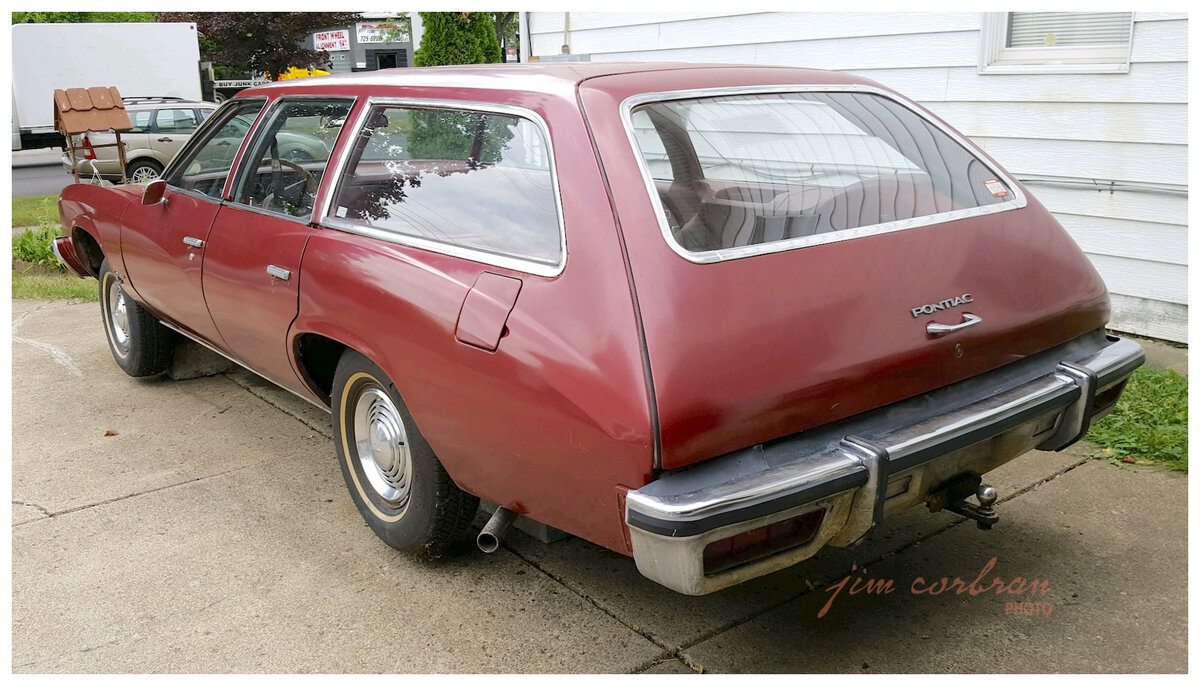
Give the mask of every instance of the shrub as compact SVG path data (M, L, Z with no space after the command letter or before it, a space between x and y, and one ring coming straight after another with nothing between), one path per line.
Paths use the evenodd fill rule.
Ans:
M14 259L22 260L34 264L52 267L61 267L53 252L51 244L54 239L62 235L60 228L57 224L43 223L37 227L29 229L14 237L12 241Z

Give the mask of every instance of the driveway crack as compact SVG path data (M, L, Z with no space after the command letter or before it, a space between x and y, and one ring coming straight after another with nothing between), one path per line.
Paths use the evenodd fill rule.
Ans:
M229 373L224 373L222 376L268 405L283 413L299 422L305 426L328 439L333 438L330 428L322 425L314 424L304 417L292 411L276 402L264 394L258 392L256 388L247 384L243 383Z
M13 500L13 504L24 504L36 507L50 518L55 518L80 511L114 503L140 496L213 479L228 475L249 468L280 461L287 458L277 458L279 459L244 465L217 473L201 476L132 493L114 497L95 502L77 506L58 511L51 511L30 501L21 501ZM42 521L42 519L36 519L12 525L14 529L18 527Z
M678 658L686 665L699 673L703 671L703 667L681 652L681 648L668 646L648 631L623 619L613 610L586 592L570 584L562 577L550 571L524 555L506 543L503 547L518 558L567 590L632 631L664 651L660 655L638 664L627 673L638 673L646 670L659 663Z
M47 517L51 517L55 515L46 508L39 504L33 501L13 499L11 504L31 507L36 509Z

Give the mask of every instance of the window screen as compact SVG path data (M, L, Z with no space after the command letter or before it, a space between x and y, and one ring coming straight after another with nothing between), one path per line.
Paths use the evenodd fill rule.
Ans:
M369 114L339 184L332 213L338 219L407 236L550 265L560 263L562 238L552 177L549 146L540 126L528 119L508 114L377 105Z
M891 99L868 93L846 92L745 95L668 101L636 107L632 113L633 134L655 185L670 232L681 247L693 252L715 251L797 239L797 245L841 240L833 235L852 229L1002 203L1013 198L1012 192L989 167L938 127Z

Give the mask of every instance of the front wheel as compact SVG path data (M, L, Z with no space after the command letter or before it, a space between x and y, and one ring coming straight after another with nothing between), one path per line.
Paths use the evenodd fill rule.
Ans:
M478 498L458 488L428 445L395 387L379 367L357 352L348 351L342 356L335 373L331 403L334 438L343 477L360 514L379 538L396 549L438 557L470 527L478 507Z
M140 305L126 294L108 263L105 259L99 274L99 295L103 322L110 349L117 364L129 375L135 377L149 376L163 372L171 362L175 342L172 333Z

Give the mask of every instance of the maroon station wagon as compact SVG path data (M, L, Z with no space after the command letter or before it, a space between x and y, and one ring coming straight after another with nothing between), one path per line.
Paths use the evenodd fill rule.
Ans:
M682 593L703 594L795 564L827 545L852 546L893 513L919 506L950 510L991 527L997 495L981 476L1030 449L1057 450L1076 442L1115 402L1144 355L1137 344L1106 335L1109 295L1094 268L1047 210L993 160L926 109L874 82L844 74L784 68L708 65L563 63L547 65L411 69L289 81L246 90L211 115L156 182L107 188L74 184L62 192L60 257L73 271L98 278L104 326L116 363L133 377L163 372L181 335L202 344L331 412L336 451L351 497L375 534L396 548L437 554L468 530L482 499L500 507L477 539L493 551L517 514L633 557L641 574Z

